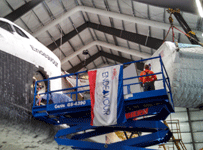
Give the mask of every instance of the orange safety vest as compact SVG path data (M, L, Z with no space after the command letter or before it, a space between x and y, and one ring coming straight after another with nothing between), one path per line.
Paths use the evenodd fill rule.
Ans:
M139 81L140 79L142 83L151 82L156 80L157 78L157 76L155 75L150 76L140 77L139 77ZM154 74L154 72L150 70L146 69L140 73L140 76L146 75L149 74Z

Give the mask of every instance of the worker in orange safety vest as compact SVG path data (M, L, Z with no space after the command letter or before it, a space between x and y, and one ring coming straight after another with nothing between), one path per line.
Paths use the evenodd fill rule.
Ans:
M155 90L154 81L158 80L157 79L157 76L156 75L146 76L143 75L154 74L154 72L150 70L150 69L149 65L145 65L145 70L140 73L140 76L145 76L143 77L139 77L139 81L143 83L141 84L144 84L144 91L148 91Z

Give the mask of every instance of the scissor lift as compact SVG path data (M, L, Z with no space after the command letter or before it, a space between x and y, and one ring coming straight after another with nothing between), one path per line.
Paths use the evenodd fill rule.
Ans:
M161 71L154 74L161 74L162 78L155 82L163 82L163 88L158 90L135 93L129 94L124 100L125 109L126 117L127 121L122 124L118 124L110 126L103 126L99 127L90 125L91 117L91 104L90 99L86 100L78 101L77 99L78 93L86 92L89 90L77 90L80 88L90 86L88 85L82 86L78 86L78 75L86 72L86 71L60 76L38 81L35 83L35 88L36 86L38 82L48 82L47 92L41 94L47 94L47 105L41 106L35 106L35 104L37 93L36 88L34 98L33 106L32 110L33 116L50 124L58 125L62 124L66 124L71 127L65 129L59 130L55 136L55 141L60 145L72 146L72 148L85 150L89 149L98 150L106 149L117 150L140 150L144 149L149 146L155 145L167 142L171 138L172 134L167 126L163 122L167 117L170 113L174 112L173 101L171 91L169 78L160 56L157 57L126 63L123 65L128 65L132 63L136 63L141 61L145 61L153 59L159 59L161 68ZM134 138L128 137L127 140L110 144L99 143L84 141L84 139L113 132L117 131L128 131L133 134L137 131L151 133L146 135L145 135ZM76 86L74 87L52 91L49 90L50 81L55 79L68 77L66 76L76 76ZM62 91L69 91L72 90L72 92L68 92L71 96L75 93L76 101L63 103L53 104L49 104L49 94L47 93L52 93ZM130 80L135 78L139 78L141 76L136 76L134 77L126 78L122 80ZM141 83L132 83L124 86L129 86ZM75 134L79 132L79 134Z

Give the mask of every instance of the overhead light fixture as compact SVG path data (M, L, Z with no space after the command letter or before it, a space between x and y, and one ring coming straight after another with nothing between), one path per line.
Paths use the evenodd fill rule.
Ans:
M203 19L203 10L200 0L196 0L196 4L200 15Z

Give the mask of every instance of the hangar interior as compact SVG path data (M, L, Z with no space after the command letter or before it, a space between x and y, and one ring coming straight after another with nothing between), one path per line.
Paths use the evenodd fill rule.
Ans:
M120 64L127 62L145 59L151 57L162 44L164 41L173 41L172 31L167 36L170 26L168 8L174 9L179 8L181 14L189 26L196 35L200 42L203 42L202 34L203 30L202 24L203 20L200 16L195 1L191 0L161 0L163 1L156 0L152 1L148 0L0 0L0 17L5 18L15 23L35 37L39 41L52 51L61 61L61 68L62 72L71 73ZM175 113L172 113L166 120L171 130L178 132L182 135L175 138L182 140L187 150L196 150L203 149L203 116L201 108L191 108L175 107ZM174 40L180 43L185 43L190 44L190 40L183 34L174 29ZM177 149L174 143L170 141L163 146L154 146L151 148L162 149ZM172 14L173 20L173 25L179 29L183 30L176 18ZM141 64L137 66L138 71L142 71L143 65ZM174 121L174 124L170 124Z

